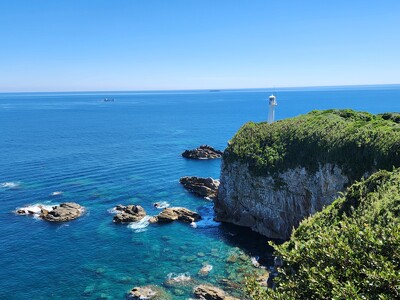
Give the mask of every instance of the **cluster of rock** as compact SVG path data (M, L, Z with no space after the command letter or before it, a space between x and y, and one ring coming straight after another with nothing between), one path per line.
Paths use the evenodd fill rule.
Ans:
M206 178L197 177L193 176L187 176L180 178L180 182L184 187L198 196L212 199L216 199L217 197L219 184L220 184L219 180L214 179L210 177Z
M55 222L64 222L72 220L77 218L81 215L83 211L83 207L76 203L72 202L68 202L52 207L51 209L47 209L42 206L39 206L40 210L39 217L46 221ZM32 211L21 209L19 209L15 212L20 215L32 215L37 213Z
M129 205L125 206L121 205L116 205L115 210L119 212L113 217L113 222L118 223L137 222L144 218L146 215L146 211L141 206L137 205Z
M154 216L149 219L149 223L155 223L159 222L162 223L171 222L177 220L186 222L190 223L195 222L201 219L201 216L197 213L183 207L171 207L163 209L157 216ZM128 205L126 206L122 205L118 205L114 208L117 213L113 218L113 222L118 223L125 223L138 222L142 220L146 215L146 211L141 206L137 205Z
M166 292L163 288L153 285L147 285L149 286L138 287L134 287L128 294L127 298L131 300L147 299L152 300L167 300L171 298ZM211 285L202 285L195 286L193 293L196 299L209 300L241 300L230 296L222 290L218 288Z
M195 149L189 150L185 150L182 154L183 157L191 159L212 159L221 158L223 153L222 151L214 149L214 148L208 145L201 145L201 146Z

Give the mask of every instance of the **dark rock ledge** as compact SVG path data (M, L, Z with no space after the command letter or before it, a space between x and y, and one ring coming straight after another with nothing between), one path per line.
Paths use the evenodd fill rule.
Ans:
M195 149L189 150L185 150L182 154L183 157L191 159L212 159L221 158L223 153L222 151L214 149L214 148L208 145L201 145L201 146Z
M201 197L213 199L216 199L218 191L219 184L220 184L219 180L214 179L210 177L206 178L196 177L192 176L192 177L187 176L185 177L180 178L180 183L187 189L197 195Z

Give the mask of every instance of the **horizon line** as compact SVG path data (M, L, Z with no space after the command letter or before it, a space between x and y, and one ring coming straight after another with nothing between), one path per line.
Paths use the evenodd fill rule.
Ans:
M297 89L334 88L340 88L373 87L398 86L400 86L400 83L391 83L387 84L365 84L343 85L338 85L304 86L287 86L279 87L275 86L271 87L251 87L243 88L245 87L237 88L212 88L190 89L148 89L128 90L77 90L65 91L66 90L55 91L0 91L0 94L18 94L51 93L129 93L152 92L170 92L179 91L183 92L198 91L229 91L252 90L273 90L273 91L281 89L286 90Z

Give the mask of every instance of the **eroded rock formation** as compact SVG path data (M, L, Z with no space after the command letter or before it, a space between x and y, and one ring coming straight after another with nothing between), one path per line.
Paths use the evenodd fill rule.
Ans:
M349 181L338 166L327 164L314 173L309 173L303 168L298 168L284 172L279 177L279 182L284 184L278 185L275 178L271 176L251 176L247 164L236 162L228 164L223 163L218 198L215 202L216 219L219 221L228 222L243 226L250 227L255 231L271 238L285 239L289 238L293 227L297 227L300 221L304 218L321 210L324 206L329 205L344 188Z
M187 189L197 195L201 197L207 198L214 199L217 197L218 189L220 183L219 180L214 179L210 177L206 178L197 177L193 176L191 177L188 176L180 178L180 183Z

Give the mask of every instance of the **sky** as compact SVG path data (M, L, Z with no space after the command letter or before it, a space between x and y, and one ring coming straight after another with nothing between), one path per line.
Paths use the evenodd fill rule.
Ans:
M326 1L298 0L87 0L0 0L0 92L57 91L89 91L259 88L381 84L400 84L400 0L345 0Z

